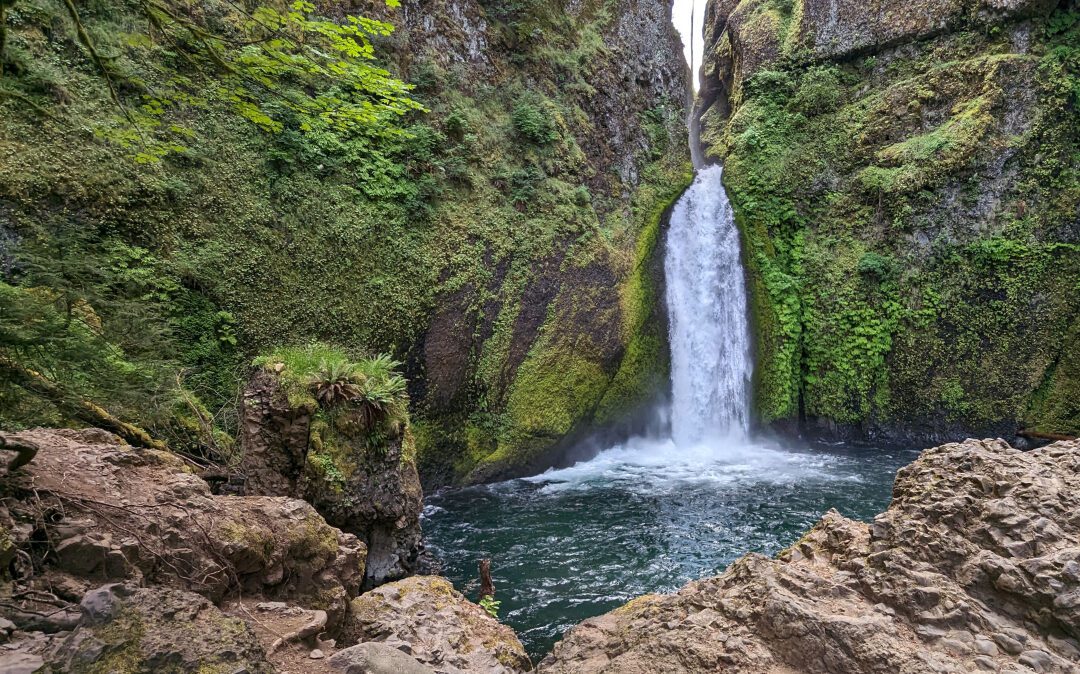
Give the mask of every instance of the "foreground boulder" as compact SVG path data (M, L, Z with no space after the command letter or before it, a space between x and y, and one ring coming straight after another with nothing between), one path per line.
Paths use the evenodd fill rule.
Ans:
M380 642L365 642L340 651L330 658L330 665L348 674L434 674L435 670L421 663L413 657L394 647Z
M690 583L674 595L648 595L572 629L538 669L549 673L774 672L893 674L900 672L1036 672L1065 674L1080 671L1080 442L1060 442L1025 454L1000 441L969 441L929 449L897 475L891 506L868 526L831 512L798 542L773 560L753 553L733 563L722 575Z
M510 674L532 670L531 663L514 631L488 615L483 608L467 600L445 579L432 576L417 576L384 585L362 595L351 603L348 623L345 628L345 642L378 642L397 648L440 674L456 674L460 672L483 672L487 674ZM331 658L340 665L351 664L359 655L358 651L347 649ZM375 657L364 651L364 657Z
M328 525L309 504L293 498L215 496L186 463L174 454L123 446L115 436L98 430L75 431L38 429L13 435L40 447L35 460L5 484L18 498L7 501L8 518L17 537L47 541L47 547L38 563L43 575L32 582L77 602L84 592L108 580L162 584L195 592L217 603L231 592L279 600L294 600L328 612L334 625L340 622L349 599L359 593L366 551L363 542Z
M273 672L273 668L266 662L264 652L250 628L242 621L225 615L205 598L189 592L165 588L137 588L114 583L90 592L81 601L82 620L72 633L54 645L45 658L53 672L114 672L156 674L199 672L242 672L256 674Z

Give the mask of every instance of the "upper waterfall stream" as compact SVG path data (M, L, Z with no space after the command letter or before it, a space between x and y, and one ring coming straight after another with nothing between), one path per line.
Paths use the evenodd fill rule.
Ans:
M572 466L525 479L429 495L423 525L429 547L446 565L443 572L471 598L476 599L476 561L491 557L501 619L516 629L534 659L550 649L566 628L648 592L673 591L689 580L716 573L746 551L773 554L790 544L833 506L849 517L868 519L886 506L895 470L915 457L915 452L854 451L839 447L782 449L750 439L750 381L752 369L746 292L739 236L721 180L721 166L703 168L672 210L665 241L665 286L671 354L671 398L657 413L666 422L655 436L632 438Z

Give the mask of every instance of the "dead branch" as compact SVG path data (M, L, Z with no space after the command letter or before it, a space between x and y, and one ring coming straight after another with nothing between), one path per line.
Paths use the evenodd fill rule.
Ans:
M491 575L491 560L487 558L479 560L480 586L480 590L479 595L482 600L483 596L494 598L495 590Z

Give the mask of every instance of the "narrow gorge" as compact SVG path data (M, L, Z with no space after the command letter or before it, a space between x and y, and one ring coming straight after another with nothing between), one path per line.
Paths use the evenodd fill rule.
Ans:
M584 0L369 0L348 4L269 0L0 0L0 460L0 672L9 673L700 673L1080 672L1080 19L1076 0Z

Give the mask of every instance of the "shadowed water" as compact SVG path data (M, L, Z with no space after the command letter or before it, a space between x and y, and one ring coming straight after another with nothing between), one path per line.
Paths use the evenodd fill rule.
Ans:
M674 591L689 580L715 574L746 551L772 555L792 543L832 506L848 517L869 519L887 505L896 469L916 458L915 452L847 451L837 448L788 452L748 446L715 452L700 447L685 453L669 443L639 442L607 451L589 463L531 478L440 494L428 498L423 524L429 547L445 562L444 574L475 601L477 559L491 557L502 620L517 630L534 659L549 650L564 630L586 618L608 611L643 593Z

